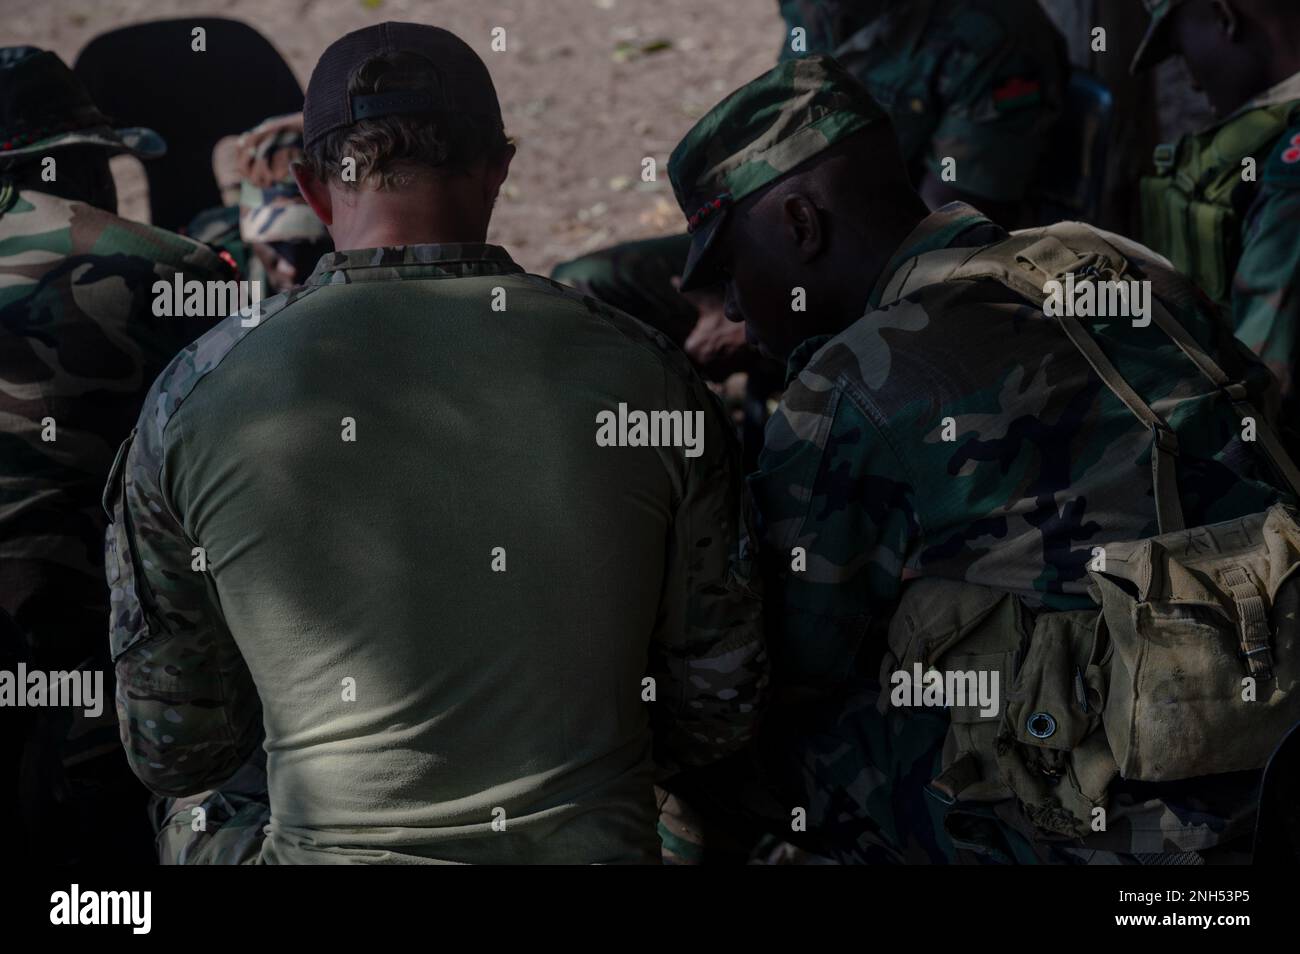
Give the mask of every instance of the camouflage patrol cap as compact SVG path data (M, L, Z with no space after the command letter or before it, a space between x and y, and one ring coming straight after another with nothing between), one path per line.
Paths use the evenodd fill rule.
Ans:
M0 160L45 153L51 150L79 145L102 146L112 154L128 152L142 158L154 158L165 153L166 145L156 132L140 127L113 129L110 121L94 104L84 86L55 53L30 46L0 47Z
M695 125L673 151L667 166L677 200L686 217L692 241L680 287L687 291L719 280L704 261L733 205L775 181L838 142L871 125L887 120L887 114L846 70L829 56L815 55L784 62L727 96Z
M1140 44L1131 65L1131 73L1137 74L1159 64L1173 55L1169 43L1169 34L1170 16L1174 9L1182 4L1185 0L1142 0L1151 18L1147 31Z

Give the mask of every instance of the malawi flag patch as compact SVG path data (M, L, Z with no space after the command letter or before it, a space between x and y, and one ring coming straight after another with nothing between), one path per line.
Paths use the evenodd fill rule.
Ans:
M996 108L1000 111L1007 111L1037 104L1041 101L1042 93L1040 81L1019 76L1008 78L993 90L993 97Z

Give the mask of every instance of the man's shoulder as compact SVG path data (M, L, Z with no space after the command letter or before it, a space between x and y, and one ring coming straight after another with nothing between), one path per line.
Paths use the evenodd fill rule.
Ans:
M108 377L116 377L118 391L140 394L169 356L211 325L200 316L158 317L155 285L161 281L171 286L176 277L203 282L226 281L233 276L223 261L202 245L170 232L137 223L82 203L39 192L23 191L0 217L0 306L5 310L7 332L51 346L48 356L33 350L16 351L9 374L28 363L59 368L58 373L46 378L42 387L65 397L101 392ZM78 368L98 369L83 378Z
M1055 41L1059 36L1059 32L1036 0L939 0L929 34L938 43L957 43L970 52L991 56L1005 52L1013 48L1043 56L1047 51L1033 46L1045 40Z
M317 286L300 286L261 302L255 315L247 317L236 314L220 319L218 323L175 355L154 382L146 399L140 426L151 428L161 447L161 438L169 422L200 381L217 369L243 340L294 304L311 294Z
M881 306L871 310L807 356L795 384L804 403L829 406L836 394L846 394L869 414L884 415L917 396L944 393L949 399L995 386L1015 365L1036 366L1054 355L1065 357L1075 353L1067 337L1047 318L1042 303L995 276L1000 266L1010 272L1026 244L1054 238L1080 254L1103 249L1109 258L1122 258L1149 280L1155 295L1201 343L1217 341L1216 311L1158 254L1123 237L1087 227L1050 227L1020 233L981 248L943 248L904 263L897 272L908 279ZM1153 330L1149 334L1163 361L1172 344ZM995 260L986 273L971 264L981 258Z
M1011 289L990 281L948 280L921 287L897 302L872 309L813 353L800 373L796 387L829 397L836 392L846 392L860 403L873 401L882 390L923 386L925 373L920 369L933 368L937 362L969 360L957 340L968 334L980 335L980 316L995 317L997 308L1015 307L1025 304Z
M1059 101L1068 66L1064 40L1035 0L944 0L919 46L930 53L919 58L938 74L939 92L954 103L967 103L974 116L990 119L1011 114L1032 116Z
M100 259L100 268L135 271L142 265L185 272L201 279L230 277L230 269L211 249L193 239L150 225L131 221L85 203L35 191L23 191L0 219L0 243L25 237L39 242L43 249L62 253L67 256L86 256Z
M520 273L510 277L552 298L555 309L580 313L594 320L623 338L631 350L659 363L676 376L694 380L696 376L694 369L686 355L663 333L618 309L553 279L529 273Z

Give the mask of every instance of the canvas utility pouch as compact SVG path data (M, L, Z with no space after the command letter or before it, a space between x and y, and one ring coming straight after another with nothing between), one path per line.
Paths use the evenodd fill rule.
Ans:
M1106 687L1098 639L1100 622L1097 610L1043 613L1037 617L1024 659L1006 693L1001 724L995 747L998 772L1022 805L1029 820L1041 831L1070 838L1087 834L1094 809L1106 806L1108 787L1117 770L1101 729Z
M1005 799L1011 794L999 775L994 755L995 742L1001 726L1005 694L1026 645L1033 622L1020 600L1009 594L966 582L923 578L908 583L890 623L887 652L881 665L879 706L882 713L895 704L895 673L903 672L910 678L935 671L948 687L958 685L947 674L965 674L962 684L967 690L996 683L999 704L992 713L967 696L966 704L946 706L950 727L945 743L940 775L931 782L931 791L944 802L990 802Z
M1300 658L1300 580L1300 530L1295 509L1279 503L1262 514L1104 547L1104 569L1090 570L1092 594L1102 607L1101 633L1108 641L1108 680L1103 717L1105 734L1121 775L1127 779L1156 782L1262 768L1285 732L1300 719Z
M1073 837L1086 833L1096 807L1105 807L1108 787L1117 772L1100 725L1105 696L1104 659L1098 659L1099 611L1033 613L1014 595L959 581L917 580L907 585L889 630L889 649L880 671L882 711L895 703L893 681L900 670L912 677L933 672L949 686L994 688L992 707L968 703L945 706L950 722L939 773L929 784L930 793L960 812L962 807L1016 798L1039 835Z

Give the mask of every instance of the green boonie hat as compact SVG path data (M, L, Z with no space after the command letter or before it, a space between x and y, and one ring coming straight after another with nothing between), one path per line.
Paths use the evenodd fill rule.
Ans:
M692 240L680 286L683 291L715 283L720 277L703 262L732 206L849 136L889 117L858 81L830 56L816 55L785 61L729 95L711 110L689 131L670 156L668 171L678 203L686 217Z
M159 157L166 152L165 143L155 131L139 127L113 129L109 119L94 104L84 86L56 54L30 46L0 47L0 159L14 158L77 145L101 146L113 153L131 153L143 159Z
M1156 65L1171 57L1171 51L1169 45L1169 17L1173 10L1182 4L1185 0L1142 0L1151 18L1147 31L1140 44L1131 65L1131 73L1135 75Z

